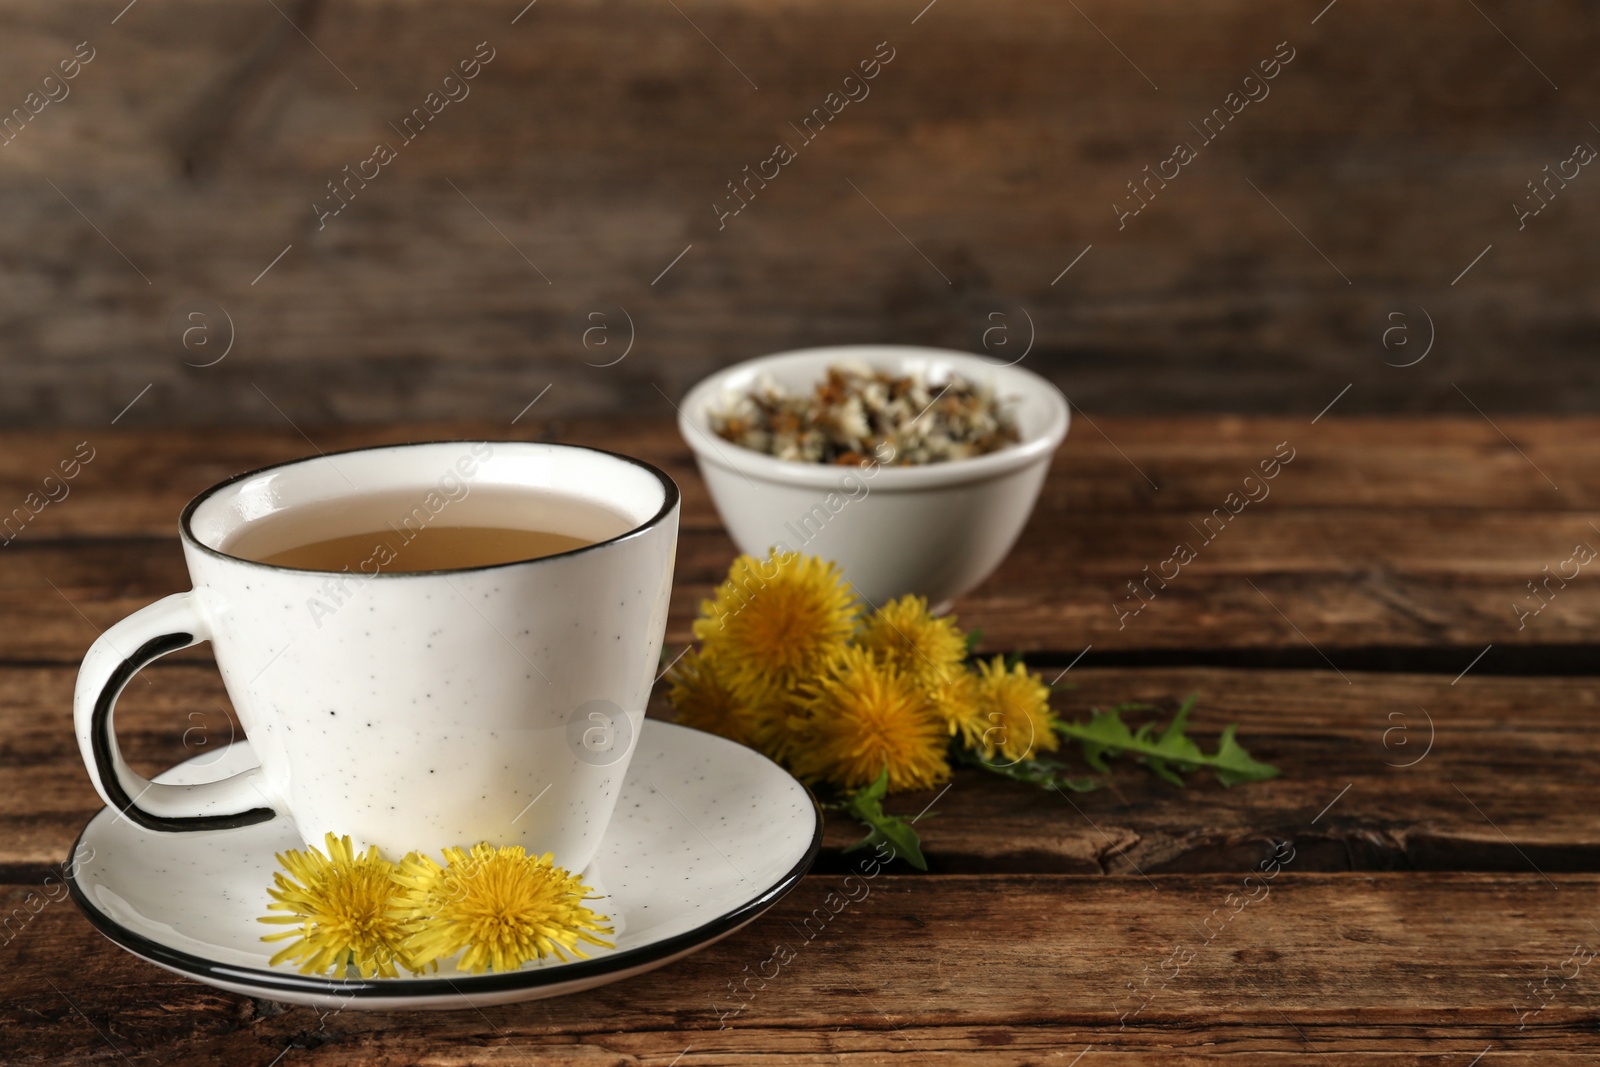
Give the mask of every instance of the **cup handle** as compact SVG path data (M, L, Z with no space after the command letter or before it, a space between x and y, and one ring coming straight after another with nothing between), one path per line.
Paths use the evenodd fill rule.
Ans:
M210 629L190 591L169 596L139 610L108 629L92 644L80 668L75 689L74 714L76 731L81 753L97 791L105 803L145 829L167 832L226 829L266 822L276 816L275 808L259 803L271 799L259 766L215 782L192 785L159 784L148 781L129 768L119 750L114 733L113 709L124 687L140 669L163 655L211 639Z

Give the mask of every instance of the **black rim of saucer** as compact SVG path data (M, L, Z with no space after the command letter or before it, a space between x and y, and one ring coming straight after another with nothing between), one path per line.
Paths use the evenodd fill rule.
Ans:
M91 925L115 943L141 957L195 977L289 993L356 998L420 999L437 995L487 993L545 987L609 975L664 961L728 934L762 914L790 892L815 862L822 841L823 819L816 797L807 789L813 812L813 835L804 855L790 870L750 900L700 926L658 942L596 958L580 959L511 972L441 978L323 978L295 973L222 964L157 942L111 919L90 902L69 862L64 871L70 894ZM76 855L89 826L111 809L103 807L85 826L75 841L70 855Z

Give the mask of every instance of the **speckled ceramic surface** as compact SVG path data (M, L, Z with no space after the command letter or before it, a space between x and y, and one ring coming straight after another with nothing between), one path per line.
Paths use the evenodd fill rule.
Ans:
M1068 401L1051 383L1028 370L980 355L903 345L843 345L765 355L720 370L698 383L679 405L679 430L693 453L722 522L740 549L761 559L774 546L836 561L858 595L874 606L911 593L941 607L979 585L999 566L1027 523L1054 455L1072 419ZM1018 444L986 455L920 466L865 465L858 467L785 461L720 439L711 429L711 410L767 378L794 392L809 393L831 364L856 362L897 375L916 374L938 383L955 373L994 390L1014 412L1022 438Z
M640 733L614 814L585 880L607 896L591 906L611 917L618 930L615 950L593 949L590 960L533 964L506 974L470 975L447 963L433 976L367 980L306 977L268 963L274 947L258 939L272 928L260 924L279 851L302 846L298 832L286 818L234 829L173 833L144 830L107 808L93 818L80 836L69 878L74 897L92 923L117 944L159 966L233 992L295 1003L347 1009L466 1008L577 992L651 970L687 955L741 928L785 895L811 866L820 840L821 816L807 790L780 768L749 748L685 727L647 719ZM201 783L245 771L255 763L249 745L239 744L173 768L156 780L173 784Z
M193 591L171 595L114 624L92 645L79 674L74 713L81 750L101 799L145 827L182 832L246 825L286 814L312 845L330 831L399 855L418 844L478 840L554 853L557 863L575 871L590 863L619 792L656 672L670 599L679 510L678 489L664 473L641 461L590 448L552 443L461 441L379 447L312 457L237 476L200 494L185 510L178 527ZM207 640L260 769L200 788L153 785L131 770L115 749L114 699L133 673L162 654ZM437 572L383 569L416 528L479 525L540 529L599 541L541 558ZM232 553L235 543L289 515L314 513L320 537L371 532L382 513L399 548L338 572L291 569ZM389 500L374 513L354 502ZM611 526L595 527L591 518L609 514Z

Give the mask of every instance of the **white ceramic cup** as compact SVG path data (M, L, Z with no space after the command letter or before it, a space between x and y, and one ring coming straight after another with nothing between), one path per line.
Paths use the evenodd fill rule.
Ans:
M578 446L517 442L446 442L366 449L299 460L235 477L200 494L183 511L179 535L194 589L153 603L111 627L91 646L79 673L75 701L76 736L97 790L106 803L143 827L163 832L226 829L287 815L309 845L331 832L394 856L478 843L520 844L576 872L588 865L607 826L640 728L664 636L679 520L679 492L665 473L638 460ZM372 509L340 506L366 494L400 495L417 505L392 520L398 534L421 525L512 525L504 517L481 514L525 493L532 527L602 541L551 556L499 565L440 571L385 571L374 558L342 573L289 569L231 555L228 548L264 520L315 508L322 537L371 531ZM208 640L259 767L216 782L185 786L152 783L130 770L117 748L112 718L117 695L138 670L163 654ZM584 502L566 517L552 497ZM592 530L597 507L610 526ZM328 529L343 514L352 529Z

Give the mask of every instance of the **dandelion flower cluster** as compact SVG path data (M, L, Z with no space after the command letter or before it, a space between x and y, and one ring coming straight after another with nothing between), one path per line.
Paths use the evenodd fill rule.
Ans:
M860 647L849 647L838 654L818 677L803 684L797 696L799 743L791 764L801 778L826 780L842 788L855 789L871 784L887 766L889 788L894 791L928 789L950 777L947 757L948 735L925 689L899 667Z
M907 595L866 614L834 563L776 551L765 560L739 556L713 598L704 601L693 631L700 642L670 669L668 698L681 722L754 747L787 766L803 780L853 792L871 784L886 770L890 792L930 789L949 778L953 745L987 762L1012 764L1058 747L1047 687L1019 664L1009 669L1001 659L969 667L970 640L952 618L931 615L925 599Z
M928 613L926 599L907 596L887 603L864 621L857 639L857 645L876 654L925 687L933 687L959 673L968 654L967 639L951 617L934 617Z
M264 942L294 939L271 958L270 964L297 963L302 974L323 973L334 967L352 966L362 977L397 977L395 961L415 972L403 947L411 929L392 912L394 863L384 859L375 847L355 855L349 836L337 838L330 832L325 837L326 855L314 846L277 855L282 871L276 872L268 910L277 913L259 919L265 923L288 925L294 928L263 937Z
M688 726L725 737L748 746L757 746L756 725L759 713L755 706L734 692L730 684L704 651L690 648L674 665L670 675L669 701L679 710L678 721Z
M1008 670L1002 657L997 656L988 662L979 664L976 682L976 712L984 731L967 742L987 760L994 761L998 755L1007 763L1015 763L1031 757L1039 751L1056 751L1060 745L1048 705L1049 688L1019 662Z
M363 977L398 977L396 963L415 974L438 967L438 962L460 954L457 967L474 973L516 970L530 960L585 955L578 943L614 947L600 935L613 933L606 920L583 903L596 897L576 876L553 864L553 855L530 856L519 846L497 848L487 843L443 850L445 865L414 851L397 864L382 857L375 847L356 856L349 838L328 834L325 854L314 846L277 855L284 870L276 873L265 923L291 925L295 928L263 937L264 942L295 938L271 958L271 964L298 963L300 973L344 975L351 968Z
M745 554L733 562L727 579L701 607L701 617L694 625L695 636L702 642L704 653L716 662L730 689L746 700L758 703L793 687L847 646L855 630L859 607L836 564L794 553L774 553L761 562Z
M579 942L614 947L598 935L613 933L612 928L582 902L593 898L575 875L553 865L553 855L532 856L519 846L498 848L481 843L468 850L456 847L442 850L448 864L442 866L429 857L414 854L403 861L395 880L403 887L399 900L401 909L421 923L407 944L419 962L430 962L462 954L457 967L475 973L514 970L530 959L587 957Z

